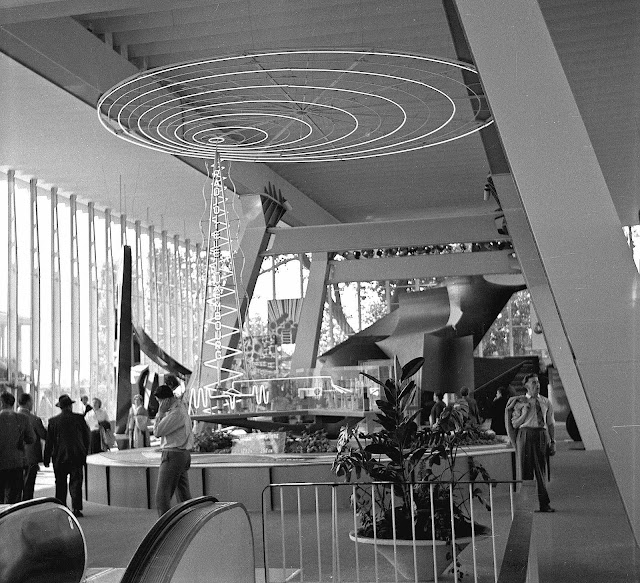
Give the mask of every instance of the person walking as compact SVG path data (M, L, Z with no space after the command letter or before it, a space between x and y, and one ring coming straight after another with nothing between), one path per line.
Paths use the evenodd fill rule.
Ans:
M43 461L42 440L46 440L47 432L41 418L32 413L33 403L31 395L27 393L23 393L18 400L18 413L24 415L28 420L35 435L34 443L25 445L25 463L23 473L23 480L22 501L33 499L36 478L39 468L39 464Z
M171 388L166 385L160 385L157 390L155 395L159 403L159 408L154 423L154 435L161 438L161 462L159 470L155 496L158 515L162 516L171 506L171 500L175 492L178 503L191 498L188 474L191 460L190 452L193 447L194 439L189 415L186 407L182 400L175 397Z
M505 423L510 440L516 449L517 467L520 479L527 480L536 479L539 505L539 512L556 512L550 505L550 501L545 482L548 473L547 452L551 455L555 455L555 429L552 404L549 399L539 394L540 386L537 374L529 373L524 378L524 385L527 391L526 395L513 397L508 401L505 411Z
M25 444L31 444L35 442L36 437L29 421L25 416L14 411L15 398L10 392L2 392L0 396L0 500L6 504L13 504L21 501L23 485L23 468L25 464Z
M129 438L129 442L130 448L140 448L149 446L149 435L147 426L149 418L148 412L143 405L142 395L134 395L133 402L129 412L126 432Z
M44 456L44 466L49 468L49 464L52 460L55 479L55 496L61 503L66 505L68 491L71 497L73 514L77 517L82 517L83 502L82 495L83 470L86 460L90 439L89 429L82 414L72 412L72 406L74 402L67 394L61 394L56 405L61 409L60 413L49 420ZM69 481L67 488L67 477Z

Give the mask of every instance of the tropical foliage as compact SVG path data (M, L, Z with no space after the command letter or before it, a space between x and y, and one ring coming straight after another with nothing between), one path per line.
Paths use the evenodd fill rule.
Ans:
M396 376L383 382L365 373L360 373L382 387L384 398L376 401L379 411L375 420L383 427L379 432L365 434L352 427L342 428L338 442L338 451L332 468L335 473L348 481L359 480L365 475L374 482L383 482L373 487L357 484L355 505L360 521L359 535L390 538L451 540L454 528L456 537L470 536L472 527L469 508L468 482L474 482L479 478L486 481L491 480L483 467L472 462L461 472L456 466L456 458L460 447L468 438L469 429L464 409L458 405L447 405L434 427L419 428L416 419L419 412L411 410L417 388L413 377L424 364L424 358L416 358L403 367L396 361ZM481 487L472 484L471 495L488 508ZM475 525L475 534L486 532L486 527Z

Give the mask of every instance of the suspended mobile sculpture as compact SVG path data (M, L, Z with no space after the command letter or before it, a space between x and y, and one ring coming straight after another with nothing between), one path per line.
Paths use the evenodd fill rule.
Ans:
M228 363L241 352L235 348L235 338L241 334L237 300L231 243L225 206L220 160L233 161L320 163L380 157L432 147L468 136L492 123L476 69L468 63L427 56L359 49L269 51L200 60L144 71L114 86L98 101L98 115L103 126L123 140L150 149L174 155L213 160L213 173L207 265L206 320L207 335L203 336L200 387L211 387L239 376Z

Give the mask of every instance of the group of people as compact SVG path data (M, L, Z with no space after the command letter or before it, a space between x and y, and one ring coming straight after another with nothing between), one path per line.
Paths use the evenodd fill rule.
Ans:
M80 398L83 408L83 415L90 431L90 439L89 454L97 453L110 450L115 444L115 439L112 432L111 423L107 413L102 407L102 402L98 397L92 400L93 405L89 405L89 398L85 395ZM149 419L149 414L143 403L142 395L136 394L133 398L127 421L126 432L129 448L135 448L146 447L150 445L150 440L148 427Z
M457 403L463 407L466 415L470 423L474 425L479 425L482 421L477 402L471 395L467 386L462 386L459 392L459 398ZM433 404L429 403L430 408L425 409L425 413L428 413L429 423L432 427L435 425L446 405L444 401L444 393L440 392L436 392L433 396Z
M61 394L56 404L61 413L49 419L47 429L39 417L33 414L31 397L28 393L20 394L17 411L14 410L15 398L9 391L0 394L0 502L11 504L33 498L35 481L40 462L47 468L52 462L55 480L55 497L65 505L69 494L73 515L83 517L83 501L82 492L83 472L88 454L106 449L105 432L111 430L111 424L99 398L93 399L93 405L88 405L88 397L82 397L83 413L73 412L74 401L66 394ZM152 427L155 436L160 438L161 456L155 498L159 516L169 510L174 493L179 503L191 498L188 473L194 440L191 418L182 399L175 396L171 386L164 384L156 390L155 397L160 405ZM148 415L141 396L135 395L126 425L131 448L149 446ZM43 454L42 441L45 445Z
M10 392L2 392L0 396L0 500L4 503L9 504L33 498L36 475L39 463L43 460L41 440L47 439L47 431L39 418L32 414L32 403L30 394L21 394L18 403L18 410L14 412L15 398Z

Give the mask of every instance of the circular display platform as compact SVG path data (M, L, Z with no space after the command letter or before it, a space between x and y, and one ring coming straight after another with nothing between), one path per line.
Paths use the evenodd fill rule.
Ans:
M301 488L312 488L312 484L341 482L330 469L336 453L314 454L230 454L192 453L192 461L189 473L191 492L193 496L212 495L222 501L242 502L249 511L260 511L265 508L273 510L279 508L280 500L271 496L271 487L280 484L300 483ZM151 447L139 449L108 452L91 455L87 458L86 495L88 501L116 506L139 508L155 508L155 492L161 456L160 449ZM514 450L503 443L491 446L471 446L459 452L460 464L468 456L478 457L491 476L497 480L514 479L515 465ZM341 490L339 502L343 508L349 508L349 488ZM307 509L314 507L315 502L311 501Z
M480 130L491 123L483 96L477 93L480 83L475 68L466 63L435 57L388 52L340 49L336 50L294 50L256 53L201 60L145 71L118 84L104 94L97 105L102 125L124 140L169 154L210 159L218 152L224 160L270 162L317 162L358 159L395 154L429 147L455 140Z

